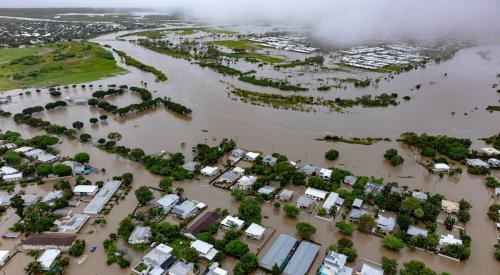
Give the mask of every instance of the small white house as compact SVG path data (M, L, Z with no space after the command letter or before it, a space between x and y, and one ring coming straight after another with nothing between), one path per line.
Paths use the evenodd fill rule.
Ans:
M170 212L175 206L179 200L181 198L180 197L174 194L167 194L161 198L156 202L158 206L160 206L163 210L166 213Z
M457 244L460 245L462 244L462 240L455 238L452 234L448 234L446 235L441 235L440 237L439 244L443 246L448 245L453 245Z
M247 152L245 155L244 159L248 161L255 161L256 158L260 156L260 154L259 153L251 152Z
M258 240L262 239L265 233L265 227L262 226L255 223L252 223L246 230L245 232L246 236L253 239Z
M84 196L94 196L96 193L98 189L98 186L96 185L76 185L73 190L73 192L75 195Z
M210 177L214 176L219 172L219 168L216 167L206 166L199 172L203 175Z
M322 168L319 173L320 177L324 178L322 179L330 180L331 178L331 176L333 172L332 170L324 168Z
M135 226L135 227L128 239L128 243L133 244L141 244L148 243L150 238L151 238L151 228L148 226Z
M15 174L19 172L18 170L12 167L8 166L2 166L0 169L0 175L6 175Z
M235 185L233 185L232 189L236 188L242 190L246 190L250 189L257 179L257 177L253 176L243 176L237 181Z
M435 165L434 163L433 170L435 172L448 172L450 169L449 165L448 165L444 163L436 163Z
M244 221L236 217L234 217L230 215L229 215L225 217L221 223L222 228L227 230L230 229L235 228L233 229L239 230L241 229L244 223Z
M199 256L204 258L210 261L214 259L218 252L214 247L214 246L210 244L200 240L195 240L197 241L192 242L190 246L190 247L195 249L198 253Z
M23 177L23 173L21 172L17 173L8 175L4 175L2 179L6 182L11 182L21 180Z
M500 154L500 151L496 149L491 147L486 147L488 148L482 148L482 151L489 155L496 155Z
M325 199L328 193L329 192L325 191L309 187L309 188L306 189L305 194L307 196L317 201Z
M342 205L343 201L339 196L339 194L334 192L331 192L326 199L322 207L329 214L331 213L334 206L336 207L336 213L332 213L334 214L338 213L339 210Z
M41 266L44 271L49 271L51 267L57 258L61 253L61 250L55 249L48 249L39 257L37 261L39 262Z
M281 201L286 202L290 201L293 197L294 191L292 190L287 189L283 189L281 193L278 195L278 199Z
M377 229L383 232L388 234L392 233L394 229L396 224L396 220L392 217L385 217L380 215L378 216L377 225Z

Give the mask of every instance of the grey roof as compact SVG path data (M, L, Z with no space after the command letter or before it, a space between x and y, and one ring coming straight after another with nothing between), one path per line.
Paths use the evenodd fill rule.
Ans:
M69 216L72 212L72 210L68 209L57 209L59 210L55 210L52 214L56 216Z
M362 216L366 214L367 214L369 213L365 210L353 209L350 214L350 219L358 219Z
M276 188L275 188L271 186L264 186L260 188L259 188L257 192L261 194L270 194L275 191Z
M306 241L302 241L290 260L285 269L283 274L288 275L303 274L307 274L309 269L313 262L319 250L320 245L316 244Z
M381 194L384 188L384 186L379 184L371 183L370 182L366 184L364 188L364 193L366 194L373 193L374 195L378 195Z
M82 213L89 214L98 214L104 206L118 189L122 182L123 181L119 181L113 180L105 183L101 189L94 197L91 201L85 208Z
M303 170L303 172L307 175L311 175L316 171L316 167L315 167L311 165L305 165L302 170Z
M178 261L168 270L169 274L176 275L185 275L187 274L194 269L194 264L192 263L187 263L179 261Z
M231 172L233 171L227 171L229 172L225 172L221 177L219 181L223 181L232 183L238 180L241 176L239 173Z
M363 204L363 200L362 200L358 198L356 198L353 202L352 207L357 208L361 208L362 204Z
M198 162L190 161L192 162L188 162L183 165L183 168L188 171L191 172L195 172L196 170L196 168L198 164Z
M419 200L423 201L427 200L428 196L426 193L417 191L413 191L412 194L412 196L419 199Z
M231 155L236 158L241 158L245 153L244 149L236 148L232 150Z
M426 237L427 237L428 233L429 232L425 229L418 227L414 226L410 226L407 231L407 234L411 236L416 236L420 235Z
M306 208L310 206L311 203L313 203L313 199L305 195L301 195L298 199L297 202L297 206L300 207Z
M167 194L161 198L157 201L157 204L164 208L164 210L166 209L170 209L172 208L174 204L178 202L180 198L177 195L173 194Z
M377 227L379 227L381 229L390 230L388 231L393 231L396 223L396 220L392 217L386 217L379 215L377 222Z
M281 268L284 263L288 257L291 251L297 244L297 239L289 235L284 234L280 234L277 239L272 245L260 261L259 265L263 268L271 270L275 264Z
M151 227L147 226L136 226L129 237L128 240L129 243L144 243L148 242L150 237L151 237Z
M263 162L269 164L269 165L273 165L276 164L278 159L277 158L272 156L273 155L268 155L263 158Z
M488 163L485 162L480 159L467 159L466 161L467 165L472 166L482 167L489 168L489 167Z
M351 175L347 176L344 177L344 182L352 185L357 182L358 177Z
M190 215L195 211L197 207L197 203L194 202L189 200L185 200L180 204L177 205L173 208L172 213L173 213L182 217L182 218L186 218Z
M287 200L287 201L291 199L293 197L294 191L292 190L287 189L283 189L283 191L279 194L279 198L282 200Z

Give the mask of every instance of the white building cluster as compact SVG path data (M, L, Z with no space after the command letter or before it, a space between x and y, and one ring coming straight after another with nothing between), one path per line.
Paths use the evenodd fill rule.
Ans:
M388 45L381 47L357 47L349 50L341 51L341 62L348 65L366 69L379 69L390 65L405 66L415 63L421 62L426 59L418 53L418 49L413 47L401 45Z

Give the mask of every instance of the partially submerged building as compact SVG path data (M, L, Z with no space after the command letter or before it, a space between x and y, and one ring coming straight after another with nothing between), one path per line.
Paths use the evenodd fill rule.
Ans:
M280 234L276 240L272 245L267 251L263 257L259 262L259 266L267 270L272 270L275 265L277 265L281 272L285 266L293 249L297 247L298 245L297 239L289 235L284 234Z
M283 272L284 275L307 274L319 251L320 245L310 242L306 241L302 241L294 253Z
M61 251L57 249L49 249L45 251L44 252L37 260L37 262L39 262L43 271L49 271L59 255L61 254Z
M217 175L218 171L219 173L219 168L216 167L206 166L200 172L202 175L210 177Z
M200 240L194 240L196 241L192 242L190 247L195 249L198 253L199 256L206 259L210 261L214 259L218 252L214 247L213 245Z
M54 224L56 224L60 233L78 233L88 220L89 216L85 214L76 214L69 217L64 217L55 221Z
M364 188L364 194L366 195L371 194L376 195L380 195L382 192L384 188L384 186L380 184L378 184L367 182Z
M134 229L130 235L128 239L128 243L133 244L142 244L149 243L151 236L152 236L151 231L151 227L147 226L135 226Z
M298 199L296 205L300 208L309 208L314 201L313 199L308 196L304 195L301 195Z
M252 223L245 231L245 235L250 238L252 239L259 240L264 236L266 228L256 223Z
M211 225L215 223L220 217L219 213L218 213L214 211L208 211L201 217L188 227L184 234L185 235L193 239L195 239L198 234L204 231L207 231Z
M412 225L408 227L407 234L412 237L414 236L418 236L427 237L428 233L429 232L425 229Z
M98 214L118 189L122 183L122 181L112 180L107 182L106 182L101 189L90 202L85 208L82 213L89 214Z
M329 192L325 191L309 187L308 187L305 192L305 195L317 201L321 200L321 201L325 199L328 193Z
M318 271L318 275L352 275L353 271L352 267L346 266L347 256L343 254L338 253L334 251L328 251L328 252L323 262Z
M458 213L459 209L459 203L443 199L441 202L441 209L447 213L451 214L454 213Z
M75 195L82 196L93 196L97 193L98 187L97 185L76 185L73 190L73 192Z
M173 209L172 208L172 213L181 219L186 219L190 217L195 214L198 210L198 206L197 208L198 203L190 200L186 200L181 203L176 205L175 205Z
M158 206L162 208L165 213L169 213L177 204L179 202L180 198L178 195L174 194L166 194L166 195L159 199L156 203Z
M341 198L340 198L338 193L332 192L328 195L328 196L323 205L322 208L325 209L328 214L330 214L334 208L335 206L336 210L335 213L332 214L337 214L340 209L342 205L344 200Z
M77 237L75 234L46 233L40 233L38 234L31 234L22 244L22 249L26 251L31 250L37 250L58 249L62 251L68 251L69 247L74 243Z
M381 232L387 234L389 234L393 232L396 224L396 220L392 217L385 217L381 215L379 215L377 221L377 229Z
M237 217L234 217L230 215L227 215L221 222L221 224L222 228L227 230L232 229L239 230L243 227L244 223L245 222Z
M287 202L291 200L292 200L294 192L294 191L287 189L283 189L279 195L278 194L278 198L280 201Z

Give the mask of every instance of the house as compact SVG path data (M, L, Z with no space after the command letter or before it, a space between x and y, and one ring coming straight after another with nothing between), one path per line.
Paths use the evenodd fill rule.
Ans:
M9 258L10 254L8 250L0 250L0 267L4 266L7 262Z
M280 271L284 269L284 265L286 265L290 255L293 249L297 247L298 244L297 239L289 235L284 234L280 234L276 240L272 245L266 252L264 256L259 260L259 266L267 270L271 271L276 264Z
M449 172L450 168L448 164L442 163L435 163L433 167L433 171L436 172Z
M329 169L321 168L323 169L320 169L319 173L320 177L321 177L326 180L330 180L331 178L331 174L332 176L333 171Z
M82 196L94 196L96 193L98 189L98 186L96 185L76 185L73 190L73 192L75 195Z
M260 156L260 154L259 153L251 152L247 152L245 155L244 159L248 161L253 161L251 162L255 161L256 158Z
M151 227L147 226L135 226L134 229L128 239L128 243L133 244L142 244L149 243L149 239L151 238Z
M343 180L343 183L346 184L353 186L357 181L358 179L358 177L350 175L349 176L345 176Z
M239 230L243 227L244 223L244 221L236 217L234 217L229 215L225 217L221 223L222 228L227 230L232 229Z
M236 183L233 187L233 189L236 188L242 190L246 190L250 189L257 179L257 177L253 176L242 176Z
M352 206L352 208L355 209L361 209L363 202L363 200L357 198L353 201Z
M231 151L231 157L232 157L237 160L241 159L245 154L245 151L244 150L239 148L236 148Z
M2 166L0 169L0 175L8 175L15 174L19 172L18 170L12 167L8 166Z
M200 172L202 175L210 177L214 176L219 172L219 168L216 167L206 166Z
M84 209L83 212L85 214L97 214L101 211L104 206L111 198L118 189L122 183L122 181L112 180L107 182L106 182L101 189L89 203Z
M395 227L396 221L393 217L385 217L381 215L379 215L377 221L377 229L382 232L386 234L389 234L393 232Z
M479 159L466 159L466 164L469 166L474 167L478 167L489 168L489 164Z
M264 236L265 232L265 227L262 226L255 223L252 223L245 231L246 236L252 239L259 240Z
M304 195L302 195L298 198L297 203L297 207L302 208L309 208L310 206L314 201L314 200L310 198L311 197Z
M40 233L38 234L31 234L22 244L22 249L26 251L33 250L37 250L58 249L62 251L68 251L69 247L76 241L77 235L73 234L49 233Z
M364 194L367 195L371 193L371 194L376 195L380 195L382 192L384 188L383 185L379 184L372 183L368 182L364 187Z
M302 169L305 175L306 174L308 176L314 176L316 174L316 170L317 168L311 165L305 165Z
M270 155L268 155L263 158L263 162L269 165L274 166L277 162L278 159L277 158Z
M6 182L11 182L21 180L23 177L23 173L21 172L17 173L8 175L3 175L2 179Z
M23 194L25 195L21 195L22 200L23 199L25 207L26 206L30 206L35 204L41 200L41 197L37 195L31 194Z
M172 208L172 213L182 219L186 219L190 217L196 213L198 209L197 204L196 202L190 200L186 200L179 204L175 205L173 209Z
M462 240L455 238L452 234L448 234L446 235L441 235L440 238L439 243L441 246L452 245L456 245L456 244L460 245L462 244Z
M459 209L459 203L446 200L443 199L441 202L441 209L447 213L450 214L454 213L458 213Z
M73 176L74 175L80 175L85 173L85 167L84 165L74 161L63 161L62 164L66 165L70 167L71 167Z
M490 158L489 160L488 158L488 163L491 168L499 168L500 166L500 160L494 158Z
M257 191L259 194L266 195L272 194L276 189L276 188L271 186L265 185L267 186L264 186L258 189Z
M281 201L286 202L290 201L293 197L294 191L286 189L283 189L279 195L278 194L278 199Z
M8 143L0 145L0 149L12 150L16 148L17 148L16 144L12 143Z
M194 240L196 241L192 242L190 247L195 249L198 253L199 256L204 258L210 261L214 259L218 252L214 247L213 245L200 240Z
M172 194L168 194L160 198L156 203L157 205L162 208L165 213L169 213L175 206L178 202L179 202L180 198L178 195Z
M369 265L365 263L364 263L361 270L358 274L361 275L384 275L384 271L380 268L372 266L373 265Z
M215 223L218 219L219 221L220 216L217 212L213 211L208 211L201 217L188 227L184 234L190 238L195 239L198 234L204 231L207 231L211 225Z
M407 231L407 234L412 237L415 236L420 236L427 237L428 233L429 232L425 229L415 226L411 225L411 227L410 225Z
M325 198L328 193L329 192L321 190L309 187L309 188L306 189L305 194L307 196L317 201L326 199Z
M332 214L337 214L340 209L340 208L342 205L344 200L341 198L340 198L338 193L332 192L331 192L326 199L322 207L329 215L332 211L333 207L336 207L336 211Z
M500 196L500 187L496 187L495 190L495 194L496 196Z
M242 175L238 173L235 173L231 171L226 171L218 180L217 178L217 182L232 184L236 182Z
M215 262L208 267L208 272L204 275L227 275L228 273L229 272L219 267L219 263Z
M195 274L194 269L194 263L188 263L180 261L178 261L172 266L168 269L168 275L193 275Z
M53 163L59 159L59 157L49 153L43 152L43 153L38 154L34 157L40 162L45 163Z
M59 190L54 190L56 191L51 191L45 195L42 199L42 201L48 203L56 199L64 197L63 196L63 191Z
M232 172L242 175L244 175L245 169L241 167L234 167L232 170Z
M353 271L351 267L345 265L347 261L347 256L330 250L327 254L318 272L318 275L352 275Z
M490 147L486 148L481 148L482 151L489 155L499 155L500 153L500 151L494 148Z
M426 201L428 197L428 195L426 193L417 191L413 191L412 194L412 196L420 200L421 201Z
M320 245L310 242L306 241L302 241L294 253L283 272L284 275L307 274L317 255L320 249Z
M55 216L60 217L68 217L72 214L72 210L66 209L58 209L54 211L51 213Z
M148 274L162 274L174 264L174 257L172 256L173 248L161 243L155 247L143 256L142 263L147 266ZM154 273L154 270L158 270L158 273Z
M194 173L197 169L199 163L197 162L192 161L190 162L185 163L182 167L186 170L192 173Z
M76 214L69 217L65 216L62 218L55 221L54 220L54 224L58 226L58 231L61 233L78 233L88 220L89 216L85 214Z
M0 195L0 205L2 206L6 206L10 205L10 202L11 198L15 195L12 195L3 193L1 194Z
M25 153L29 152L29 151L33 150L33 148L28 146L23 146L25 147L21 147L14 150L14 152L22 154L26 156ZM40 151L42 151L41 149Z
M360 217L364 215L366 215L369 213L365 210L357 209L352 209L349 216L350 221L354 223L357 223Z
M40 263L42 270L47 271L49 271L59 255L61 254L61 251L57 249L49 249L45 251L44 252L37 260Z

